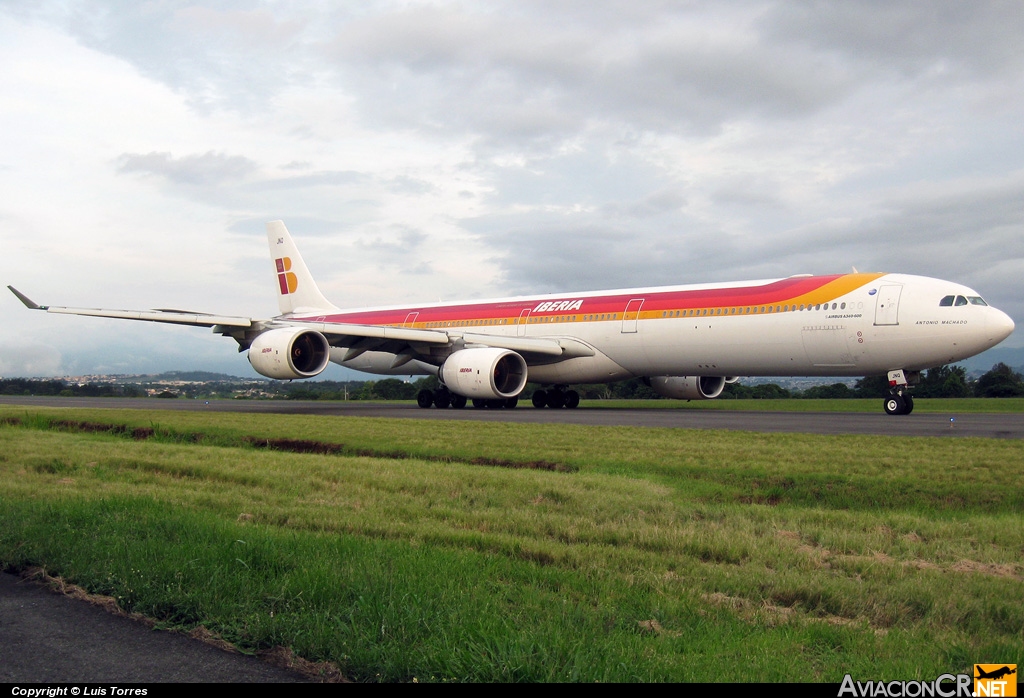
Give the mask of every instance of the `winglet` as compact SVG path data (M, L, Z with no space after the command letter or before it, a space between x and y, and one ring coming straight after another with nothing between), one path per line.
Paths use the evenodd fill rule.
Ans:
M280 310L282 314L324 311L332 312L340 310L324 297L317 286L303 260L283 221L278 220L266 223L270 253L274 262L278 288L277 293Z
M47 306L41 306L30 299L12 286L8 285L8 289L29 309L42 310L46 310Z

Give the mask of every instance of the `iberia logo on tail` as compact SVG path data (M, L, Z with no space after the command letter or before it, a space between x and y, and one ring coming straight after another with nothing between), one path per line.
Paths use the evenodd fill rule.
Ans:
M281 295L287 295L296 291L297 287L297 277L291 270L291 259L288 257L283 257L275 260Z

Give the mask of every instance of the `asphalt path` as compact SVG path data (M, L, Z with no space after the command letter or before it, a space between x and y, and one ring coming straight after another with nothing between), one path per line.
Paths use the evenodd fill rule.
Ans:
M613 409L580 407L572 410L537 409L525 404L513 409L422 409L407 403L385 403L271 400L204 400L140 398L79 398L0 396L0 403L26 406L174 410L221 412L319 415L530 423L544 423L696 429L717 429L738 431L828 434L858 434L906 437L911 436L970 437L1024 439L1024 415L981 413L917 413L901 416L884 415L880 399L877 413L774 412L667 408Z
M302 675L267 664L254 657L226 651L179 633L151 629L146 625L123 616L114 615L95 605L51 591L42 585L7 573L0 573L0 683L100 683L141 684L193 682L212 683L279 683L308 681Z

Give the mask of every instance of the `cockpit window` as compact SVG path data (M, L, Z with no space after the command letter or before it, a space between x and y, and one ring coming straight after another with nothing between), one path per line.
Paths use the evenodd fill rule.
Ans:
M969 303L973 305L988 306L987 302L982 298L977 296L968 297Z
M963 306L968 304L968 302L966 298L962 296L957 296L954 305L957 306Z
M940 307L948 307L953 305L954 299L954 295L949 295L942 298L939 303Z

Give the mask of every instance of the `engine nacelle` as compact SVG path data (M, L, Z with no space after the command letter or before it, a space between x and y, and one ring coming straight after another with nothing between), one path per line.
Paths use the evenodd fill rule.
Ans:
M266 377L283 380L313 377L322 372L328 365L330 356L329 352L330 348L326 338L318 332L299 328L282 328L265 332L257 336L251 344L248 354L249 361L255 370Z
M721 395L727 382L735 382L736 378L717 376L655 376L646 380L653 390L660 395L669 398L691 400L712 399Z
M450 355L441 367L439 377L442 382L450 391L468 398L496 399L516 397L525 387L527 380L527 366L525 360L515 352L505 349L486 347L459 350Z

